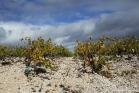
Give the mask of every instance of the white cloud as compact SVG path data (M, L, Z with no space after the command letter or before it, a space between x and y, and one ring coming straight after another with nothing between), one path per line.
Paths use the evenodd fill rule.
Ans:
M78 39L83 38L85 37L80 37L83 36L83 34L86 38L86 34L90 33L93 29L94 21L90 20L81 20L83 21L79 21L74 23L62 23L57 26L47 25L38 25L26 24L19 22L0 22L0 27L3 27L5 30L7 34L7 37L4 41L0 42L1 44L5 44L11 42L15 42L19 44L22 42L18 40L26 36L28 36L32 38L32 39L36 39L37 37L42 36L46 41L49 37L52 38L52 41L57 44L61 44L71 49L72 48L74 47L75 43L72 43L75 39L80 38ZM79 34L82 36L79 36L77 35Z
M60 37L55 39L54 42L55 43L59 45L61 45L64 41L65 40L69 39L70 36L66 36L64 37Z

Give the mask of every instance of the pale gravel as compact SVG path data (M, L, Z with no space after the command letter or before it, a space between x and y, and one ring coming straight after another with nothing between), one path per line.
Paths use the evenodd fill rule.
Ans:
M31 79L29 79L24 75L25 65L24 66L23 62L16 62L9 66L0 66L0 93L42 93L46 93L46 91L50 91L47 93L72 93L72 91L79 91L76 93L130 93L139 92L139 73L134 74L126 76L116 76L112 79L108 78L105 77L95 73L96 74L84 73L80 72L79 68L82 68L81 64L83 63L78 59L74 59L71 57L67 58L61 58L51 62L59 67L57 71L52 71L48 69L47 68L47 73L43 74L38 75L40 76L34 77L28 77ZM115 63L116 66L118 66L115 72L126 70L131 70L131 63L123 63L125 64L118 62L120 63ZM42 86L42 91L40 92L39 91L41 84ZM88 71L90 71L90 69L88 66ZM65 87L60 87L60 85L62 85ZM137 66L139 62L139 61L137 61ZM68 91L65 90L67 89ZM122 64L122 68L121 66Z

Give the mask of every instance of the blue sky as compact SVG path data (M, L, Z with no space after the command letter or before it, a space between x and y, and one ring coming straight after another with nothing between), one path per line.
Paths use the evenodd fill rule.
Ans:
M138 27L139 21L139 0L84 0L1 0L0 5L0 45L7 45L11 42L16 45L22 43L18 40L23 37L28 36L32 37L32 39L36 39L37 37L41 36L46 40L50 37L51 37L53 42L57 44L61 44L70 49L71 51L75 47L76 43L73 41L77 39L86 41L89 37L89 36L93 36L94 41L95 40L99 37L105 35L120 38L127 35L135 35L139 37L139 25Z

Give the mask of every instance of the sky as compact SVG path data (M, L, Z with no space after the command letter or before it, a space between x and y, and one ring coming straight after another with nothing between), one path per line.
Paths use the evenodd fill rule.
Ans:
M72 51L76 45L75 40L78 39L81 41L85 41L91 36L94 41L95 41L101 36L109 36L117 38L120 38L124 36L137 35L135 36L139 37L139 25L138 27L139 21L139 0L1 0L0 3L0 45L10 45L11 42L15 45L19 44L22 45L22 43L19 39L23 38L26 36L33 38L31 39L36 39L40 36L42 36L46 41L49 37L51 38L53 43L56 44L60 45L61 44L65 47Z

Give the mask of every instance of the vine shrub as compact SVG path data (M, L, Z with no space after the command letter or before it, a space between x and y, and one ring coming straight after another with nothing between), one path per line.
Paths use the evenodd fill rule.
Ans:
M46 68L49 67L51 69L53 69L49 60L43 60L43 56L44 54L47 55L51 56L52 55L57 56L55 55L66 56L72 56L72 54L69 50L65 48L61 45L60 46L52 43L51 40L51 38L50 38L45 42L43 38L42 37L38 37L38 39L36 40L31 40L31 38L29 37L24 37L26 38L22 38L21 41L25 40L25 42L27 45L27 50L26 55L29 59L30 61L35 62L42 62L42 63Z
M74 51L74 55L77 57L82 57L84 61L84 68L86 63L87 65L91 66L92 70L92 72L100 72L103 67L105 64L105 62L109 60L107 57L107 56L111 56L114 58L110 58L116 61L115 55L120 55L127 54L125 55L132 54L137 55L138 57L139 51L139 38L138 38L135 36L124 36L122 39L118 40L115 38L114 38L107 36L103 36L98 39L98 42L94 42L92 41L92 37L90 37L85 43L84 41L80 42L79 41L79 40L74 41L77 42L78 45L75 47ZM93 54L98 56L98 60L95 56L88 57L90 56L87 56L91 54Z

